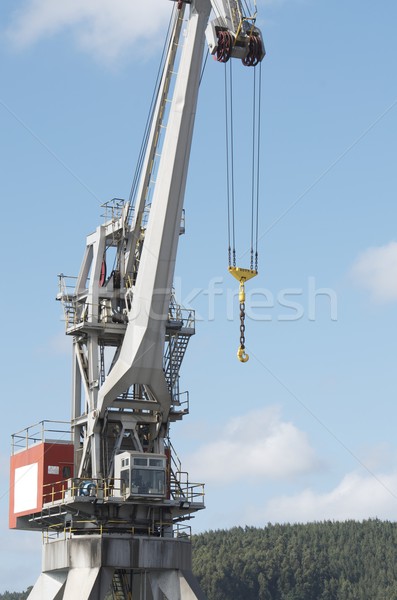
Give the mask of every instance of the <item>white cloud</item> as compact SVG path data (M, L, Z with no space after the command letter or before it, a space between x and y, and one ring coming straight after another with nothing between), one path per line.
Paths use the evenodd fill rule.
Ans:
M267 407L260 410L250 412L242 416L231 419L224 430L220 432L217 439L202 446L191 456L184 459L184 463L188 463L188 470L195 479L202 478L207 482L211 481L221 484L247 479L261 483L266 478L280 479L306 473L318 468L319 464L304 432L298 430L292 423L281 420L279 408L275 407Z
M164 0L146 0L139 2L128 0L69 0L60 3L53 0L26 0L23 6L14 12L11 23L6 32L8 39L19 49L35 43L44 38L58 34L65 30L72 32L79 46L100 60L111 62L132 51L140 57L161 45L163 41L165 27L169 17L172 3Z
M168 0L88 0L69 0L62 2L55 0L24 0L21 7L14 11L11 22L6 32L9 41L18 48L25 48L45 38L67 31L71 32L78 46L99 60L112 63L128 54L141 58L156 51L162 46L165 30L173 3ZM266 4L283 3L285 0L260 0L259 6L264 5L263 15Z
M372 298L375 302L382 303L397 301L397 242L393 241L386 245L378 247L373 247L369 248L360 255L352 266L351 275L354 281L359 285L370 292Z
M397 507L397 473L376 476L362 475L353 472L346 475L334 489L326 493L320 493L308 489L295 495L275 497L262 507L251 508L247 514L247 522L251 524L254 519L258 525L263 525L267 522L308 522L328 520L345 520L349 519L360 520L370 518L395 519Z

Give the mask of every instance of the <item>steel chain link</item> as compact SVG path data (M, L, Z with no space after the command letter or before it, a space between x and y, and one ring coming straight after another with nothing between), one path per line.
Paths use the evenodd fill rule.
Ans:
M240 347L245 350L245 303L240 303Z

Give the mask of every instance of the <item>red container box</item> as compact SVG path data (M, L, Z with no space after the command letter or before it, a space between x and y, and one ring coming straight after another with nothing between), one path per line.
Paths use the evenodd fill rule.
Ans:
M53 502L62 499L66 486L66 480L74 476L73 470L74 458L74 447L72 443L52 442L41 442L11 456L10 475L10 492L9 525L11 529L28 529L27 519L21 519L18 524L18 518L41 512L44 504Z

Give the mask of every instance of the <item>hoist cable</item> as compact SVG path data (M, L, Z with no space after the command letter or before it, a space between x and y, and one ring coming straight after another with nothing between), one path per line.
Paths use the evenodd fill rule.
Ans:
M257 135L256 130L256 71L257 70L253 69L254 73L253 75L254 79L253 86L253 96L252 119L252 153L251 176L251 234L250 257L250 269L253 270L254 268L254 236L255 202L255 178L256 162L255 158L256 152L256 139Z
M230 194L230 185L229 162L229 149L228 126L228 106L227 83L227 66L225 63L224 72L224 90L225 112L225 123L226 155L226 179L227 211L227 218L228 240L228 263L230 267L232 262L231 257L231 217Z
M251 16L251 10L249 6L247 1L245 0L244 0L243 4L245 8L246 12L246 17Z
M260 153L261 131L261 102L262 72L260 63L258 76L254 68L253 78L252 112L251 169L251 203L250 236L250 269L257 271L258 267L259 208L260 178ZM233 93L233 75L232 66L228 68L225 64L224 84L225 88L225 111L226 163L227 203L228 251L229 266L236 267L236 214L235 191L235 145Z
M230 87L230 151L231 173L231 199L232 221L232 260L233 266L236 266L236 247L235 224L235 196L234 173L234 125L233 102L233 74L232 63L230 63L229 71L230 71L229 83Z
M256 18L257 12L257 5L256 0L254 0L253 5L252 3L247 1L248 0L243 0L243 5L245 9L246 13L245 15L246 19L251 20L253 24L254 23Z
M202 69L199 80L199 84L200 86L203 78L207 63L209 55L210 55L209 49L207 49L207 51L202 68Z
M259 66L258 105L257 140L257 160L256 179L257 177L256 186L256 191L257 195L256 202L256 225L255 248L255 270L258 271L258 249L259 227L259 205L260 183L260 161L261 139L261 100L262 96L261 92L262 88L262 63L260 63Z
M226 141L226 168L227 190L228 220L228 243L229 265L236 265L235 223L235 201L234 178L234 146L233 123L233 98L232 91L233 87L232 74L232 66L229 62L229 67L225 63L225 115L226 125L225 129ZM228 69L229 71L229 79L228 76Z
M260 62L258 81L256 75L256 69L254 69L254 96L253 119L253 142L252 173L253 177L252 184L252 220L251 259L252 268L258 269L258 258L259 214L260 175L260 154L261 132L261 91L262 81L261 76L262 74ZM255 266L253 263L254 253L255 251ZM255 230L255 238L254 235L254 228Z

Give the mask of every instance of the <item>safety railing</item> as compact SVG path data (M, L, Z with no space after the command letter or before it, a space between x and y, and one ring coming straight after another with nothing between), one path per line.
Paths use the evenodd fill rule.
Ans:
M84 310L84 303L78 302L75 292L77 277L70 276L66 276L62 273L58 275L58 292L56 299L61 302L63 307L66 326L66 329L84 320L83 312Z
M114 198L100 205L103 210L101 216L105 221L105 223L111 221L116 221L122 217L124 207L126 203L124 199Z
M174 537L177 538L187 538L190 540L192 535L191 530L191 526L185 524L179 523L177 523L174 527Z
M169 449L170 463L170 489L171 497L175 500L182 502L204 503L205 491L205 487L203 483L194 483L190 482L188 472L182 470L182 466L181 461L176 451L169 438L168 437L167 444Z
M183 471L178 471L174 473L175 478L172 477L170 483L170 492L173 499L183 503L204 504L205 486L203 483L193 483L189 481L188 473ZM183 508L188 508L187 506Z
M74 276L67 276L62 273L58 275L58 291L56 299L62 303L66 325L66 329L80 324L84 322L93 314L97 315L98 321L104 323L109 322L118 323L123 322L122 315L114 315L109 298L101 298L97 304L87 302L88 289L83 290L80 294L76 294L76 283L78 278ZM186 309L178 305L175 301L174 295L172 293L168 314L163 316L167 318L167 329L169 333L182 330L189 335L195 334L195 311L191 309ZM127 276L124 283L126 291L126 295L132 300L132 288L133 284L131 277ZM86 280L88 285L89 279Z
M190 407L189 398L189 393L188 391L184 391L173 395L172 400L173 400L174 410L176 412L180 412L184 414L188 414L189 412L189 405Z
M176 523L169 521L156 520L152 522L150 526L133 527L130 522L121 520L109 520L104 524L98 525L97 521L93 519L75 519L71 525L66 525L64 520L51 524L42 533L44 543L48 543L53 541L62 539L66 540L78 535L85 533L94 534L101 536L106 536L117 533L118 530L124 534L128 533L133 536L146 537L154 537L168 539L191 540L191 526L181 523Z
M49 542L61 539L69 539L76 535L80 535L83 533L100 535L101 536L113 533L118 529L124 534L129 533L135 536L138 532L129 522L120 520L116 521L108 521L104 524L98 525L97 520L83 519L74 519L72 525L65 525L65 520L52 523L43 532L43 542ZM147 527L139 530L140 535L153 535L152 531L152 527Z
M70 443L71 439L71 426L69 421L59 421L43 420L11 435L11 439L12 453L13 454L22 450L26 450L33 446L46 441L61 443Z
M61 301L63 306L65 326L67 331L71 328L93 320L102 324L111 323L114 325L126 325L126 319L122 313L113 311L111 301L107 298L100 298L99 303L97 304L87 302L85 293L81 297L74 295L58 294L57 299Z
M185 309L180 306L175 304L171 304L168 312L167 329L171 331L174 329L183 329L195 332L195 311L191 309Z
M78 497L82 499L91 498L96 498L100 497L104 499L108 499L113 496L113 486L108 485L106 480L77 478L62 480L50 483L43 486L43 506L48 507L61 504Z
M58 276L58 291L57 298L58 300L71 299L75 294L75 289L77 280L77 276L68 276L61 273Z
M97 479L72 478L51 483L43 486L43 504L46 508L76 500L87 501L100 499L106 501L113 499L119 499L124 502L127 498L124 485L122 481L118 479L107 480ZM204 503L204 484L200 483L193 483L189 481L187 472L179 471L171 471L169 495L164 494L164 500L168 496L179 503ZM137 497L143 497L143 494L137 494Z

